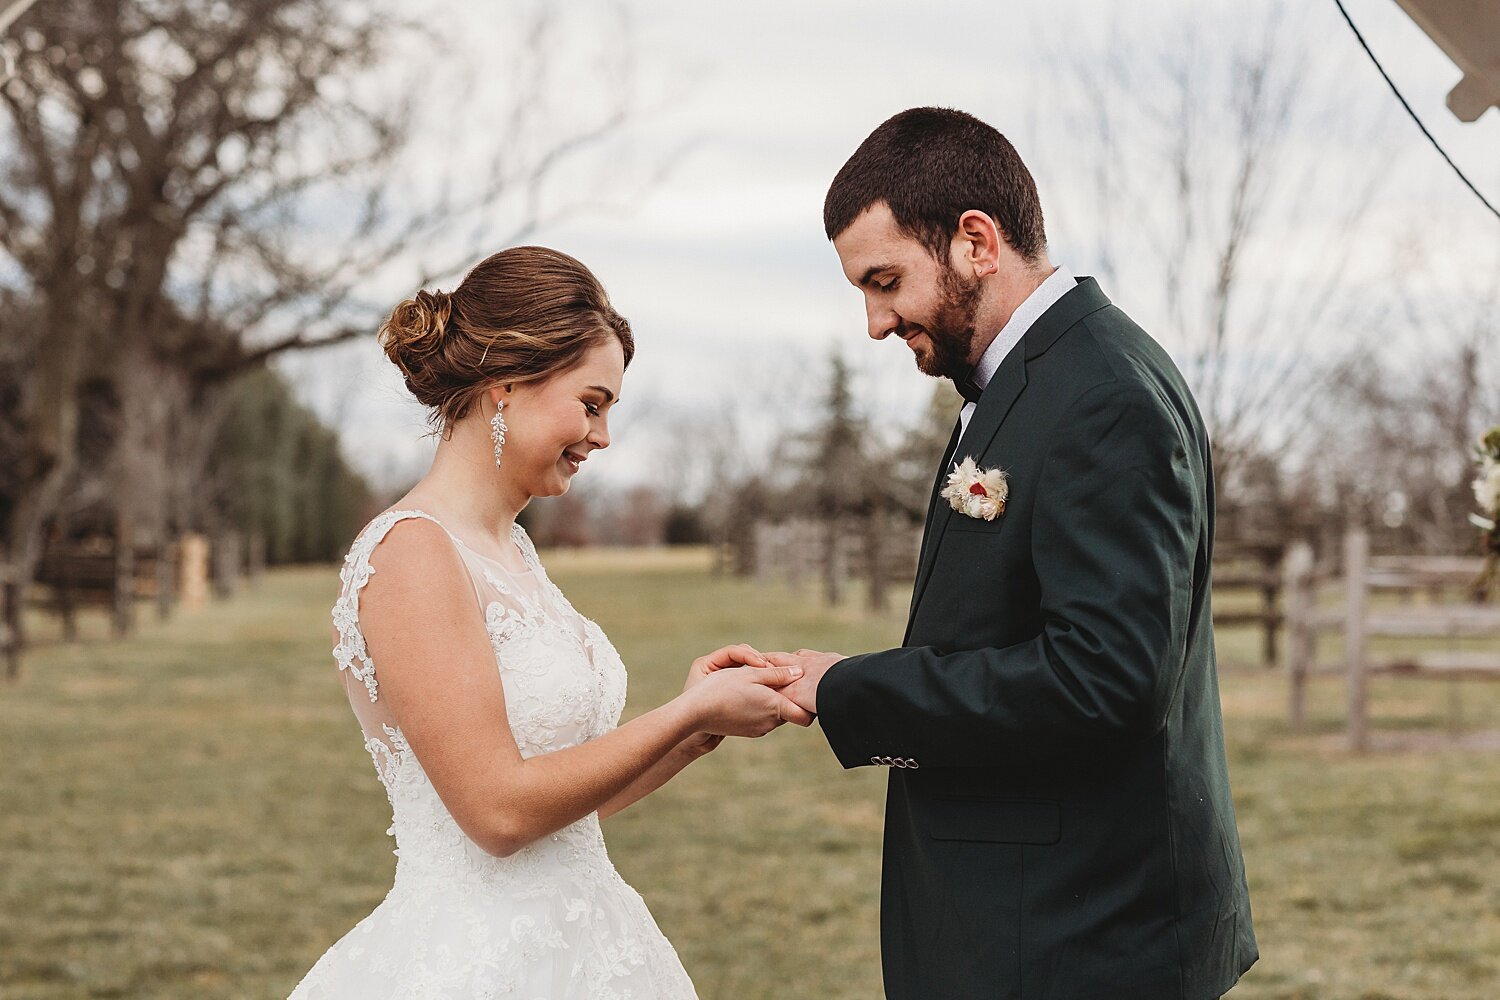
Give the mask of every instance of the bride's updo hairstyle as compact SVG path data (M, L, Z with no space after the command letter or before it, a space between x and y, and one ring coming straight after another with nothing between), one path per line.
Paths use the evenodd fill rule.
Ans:
M523 246L499 251L471 269L453 293L423 290L396 306L379 331L379 341L416 399L429 408L431 421L444 432L465 415L490 386L541 382L574 366L589 348L612 337L620 340L627 368L635 350L630 324L614 310L603 287L589 269L569 255L543 247Z

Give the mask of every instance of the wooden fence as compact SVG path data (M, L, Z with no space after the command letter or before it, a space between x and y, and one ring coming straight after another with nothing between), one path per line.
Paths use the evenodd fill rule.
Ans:
M5 678L13 678L19 674L19 660L22 637L18 626L21 609L21 589L15 575L14 567L8 564L0 564L0 658L3 662Z
M1213 612L1213 622L1216 628L1256 626L1261 630L1261 663L1268 669L1276 666L1280 659L1278 635L1286 619L1281 605L1284 576L1282 565L1287 550L1284 541L1268 540L1219 540L1215 544L1212 582L1216 594L1232 589L1248 589L1255 592L1259 604L1255 609L1229 610L1216 602Z
M887 525L884 531L875 531L860 518L834 524L802 517L777 523L761 522L746 538L745 550L733 563L761 581L780 580L797 589L809 581L821 581L827 603L838 603L843 592L839 582L854 579L870 581L872 607L883 609L886 604L883 591L886 585L910 585L916 574L921 531L915 527ZM1262 663L1269 668L1279 663L1279 633L1284 623L1281 596L1285 581L1281 565L1286 545L1278 540L1228 540L1217 545L1213 580L1216 588L1254 589L1259 606L1242 610L1214 609L1215 626L1257 626L1262 631Z
M144 597L155 601L159 616L166 619L172 609L175 595L175 546L118 546L107 540L98 540L50 545L38 565L34 582L44 588L40 606L61 616L65 641L77 639L77 611L83 607L101 607L109 610L113 635L126 636L134 626L136 601Z
M123 636L133 630L139 601L153 601L159 616L165 619L179 602L195 608L210 596L229 597L247 575L253 583L265 565L265 544L252 537L247 544L237 532L223 532L212 540L192 533L163 546L123 546L106 536L55 541L47 545L28 588L21 588L11 564L0 564L0 656L7 677L19 677L21 657L26 643L22 618L22 590L28 591L27 603L60 617L64 641L77 639L79 610L93 607L107 610L113 635Z
M916 574L920 535L917 529L863 517L831 522L802 518L777 523L763 522L755 526L747 559L740 563L759 580L779 579L798 590L809 580L818 581L828 604L839 604L850 580L866 581L870 608L882 612L888 605L888 587L911 583Z
M1373 637L1396 637L1453 640L1468 637L1500 637L1500 607L1451 598L1454 589L1467 594L1482 565L1482 560L1446 557L1370 557L1368 533L1354 528L1345 536L1342 574L1318 570L1309 545L1294 543L1285 560L1285 592L1290 690L1289 716L1293 729L1304 725L1307 678L1316 673L1346 674L1349 749L1362 753L1369 745L1369 685L1372 677L1384 675L1455 682L1465 679L1500 680L1500 650L1427 650L1376 655L1370 647ZM1317 651L1320 635L1342 632L1345 652L1341 661L1332 664L1319 662ZM1319 607L1320 590L1332 583L1342 594L1342 606ZM1377 594L1396 594L1398 603L1376 605L1370 598ZM1426 597L1421 605L1414 602L1416 594Z
M1254 607L1214 608L1215 627L1257 627L1261 633L1261 657L1267 668L1283 662L1281 632L1285 632L1284 658L1288 668L1290 723L1294 729L1304 725L1307 680L1313 673L1344 674L1347 683L1348 743L1355 752L1366 750L1369 740L1369 679L1384 676L1447 680L1500 679L1500 651L1431 650L1374 655L1370 640L1377 637L1408 637L1449 640L1477 636L1500 636L1500 607L1476 604L1465 598L1482 565L1479 559L1424 556L1370 557L1368 533L1352 529L1344 539L1342 556L1318 562L1310 545L1302 540L1288 545L1272 539L1226 540L1217 545L1213 581L1217 593L1249 589L1255 596ZM914 575L919 533L913 528L889 533L872 560L868 526L795 520L757 525L753 538L752 572L762 580L780 579L793 587L822 580L829 600L837 602L839 580L868 579L877 567L879 580L908 585ZM1345 653L1336 663L1318 661L1319 638L1342 633ZM1371 604L1371 594L1394 595L1394 603ZM1340 594L1343 602L1319 604L1321 597Z

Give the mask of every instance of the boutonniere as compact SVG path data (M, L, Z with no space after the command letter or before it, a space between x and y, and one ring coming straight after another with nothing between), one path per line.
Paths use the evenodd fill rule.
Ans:
M1008 484L1005 472L999 469L988 470L978 467L972 457L966 457L951 473L941 494L954 510L969 517L991 521L1004 514L1008 495Z

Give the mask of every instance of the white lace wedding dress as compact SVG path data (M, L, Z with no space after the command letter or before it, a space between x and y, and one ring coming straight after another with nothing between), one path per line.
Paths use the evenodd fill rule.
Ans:
M393 887L383 902L324 955L291 994L291 1000L696 1000L696 993L673 948L662 935L640 896L619 876L608 856L596 813L503 858L488 855L463 833L443 804L380 697L377 667L368 654L359 624L359 593L372 574L371 553L393 526L408 518L436 519L419 510L392 510L374 519L354 542L341 573L342 591L332 615L339 640L334 652L392 809L397 861ZM505 692L510 726L523 757L552 752L598 737L616 726L626 698L626 669L601 628L576 612L545 573L525 532L517 525L513 536L528 569L520 574L452 539L472 580Z

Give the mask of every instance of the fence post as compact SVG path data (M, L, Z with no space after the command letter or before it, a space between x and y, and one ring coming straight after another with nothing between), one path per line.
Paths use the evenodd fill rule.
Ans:
M189 611L199 610L209 598L211 571L211 552L209 540L203 534L189 533L180 537L177 552L179 564L177 570L178 590L184 607Z
M113 546L114 592L111 616L112 634L117 637L124 637L132 631L134 623L134 605L136 590L135 533L131 525L121 519L118 523Z
M1267 547L1260 550L1258 559L1264 580L1262 591L1263 629L1263 661L1266 669L1274 668L1279 658L1277 640L1279 623L1278 612L1278 602L1280 583L1276 578L1275 571L1283 553L1279 550Z
M758 521L746 528L754 535L754 558L749 570L758 583L764 584L768 581L772 567L779 560L779 553L772 541L774 527L766 521Z
M54 585L55 596L62 623L62 631L64 640L71 643L77 640L78 636L76 609L75 577L77 564L71 553L64 552L58 563L59 572L57 581Z
M18 681L21 671L21 657L23 642L19 572L18 563L0 563L0 654L4 655L5 667L4 676L9 681Z
M266 567L267 557L267 541L264 533L258 530L250 533L246 547L246 577L251 586L258 585Z
M787 521L778 537L779 550L783 555L783 571L789 591L795 594L801 593L808 566L809 553L815 540L807 536L807 522L798 519Z
M1305 700L1307 677L1313 666L1315 655L1315 621L1316 613L1313 583L1314 554L1311 545L1302 539L1289 546L1283 564L1283 602L1286 625L1286 656L1289 673L1289 727L1298 731L1305 725Z
M241 536L237 531L230 529L221 531L215 535L211 547L212 571L212 587L214 598L223 599L231 597L240 582L242 569Z
M843 581L845 574L842 524L838 517L830 514L823 523L824 536L822 549L823 557L822 567L825 603L831 607L839 605L842 597Z
M1369 539L1364 528L1350 527L1345 538L1346 628L1346 653L1348 693L1348 747L1355 753L1363 753L1368 747L1367 723L1368 701L1367 682L1368 654L1368 623L1367 619Z
M888 519L883 501L877 501L865 518L866 538L866 568L869 578L869 609L875 613L883 613L888 607L887 587L888 579L888 570L885 546Z
M155 563L156 575L156 593L158 618L164 621L169 618L176 598L176 583L177 543L166 541L164 534L157 542Z

